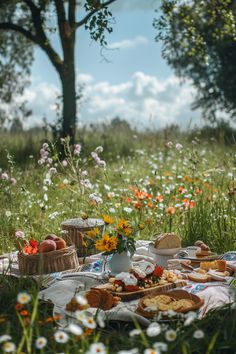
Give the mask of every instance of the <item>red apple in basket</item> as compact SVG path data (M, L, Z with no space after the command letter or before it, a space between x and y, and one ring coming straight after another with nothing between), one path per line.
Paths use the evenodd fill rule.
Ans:
M56 248L57 250L66 248L67 246L66 241L64 239L57 237L58 238L54 239L54 241L56 244Z
M43 241L39 244L38 249L40 253L43 253L48 252L56 250L57 246L55 241L48 239Z
M57 235L53 234L48 234L45 238L45 240L51 240L55 241L58 237Z

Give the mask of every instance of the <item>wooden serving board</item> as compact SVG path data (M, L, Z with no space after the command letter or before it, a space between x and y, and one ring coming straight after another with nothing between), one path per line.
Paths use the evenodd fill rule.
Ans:
M96 287L104 289L111 291L112 294L121 298L122 301L129 301L134 300L153 293L160 292L165 292L172 289L184 287L187 283L183 280L179 280L171 283L167 283L163 285L157 285L150 288L142 289L137 291L131 292L115 292L108 289L107 288L107 284L103 284Z

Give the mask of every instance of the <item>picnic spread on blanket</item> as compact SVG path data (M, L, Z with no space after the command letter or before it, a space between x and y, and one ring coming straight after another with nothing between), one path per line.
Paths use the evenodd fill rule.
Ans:
M62 233L60 237L50 233L40 242L33 240L27 242L24 238L18 237L17 242L18 251L0 256L0 273L15 276L31 276L39 282L42 289L39 294L40 298L46 301L51 301L54 305L54 314L59 318L58 324L63 327L74 321L78 321L82 313L89 316L99 314L104 320L127 321L135 321L145 326L149 325L151 321L167 321L189 312L194 312L199 319L203 318L208 312L221 306L235 302L236 272L236 251L229 251L222 255L218 255L212 252L206 244L201 240L196 241L194 245L182 247L181 238L174 233L163 233L156 235L151 241L127 239L131 233L131 226L123 220L119 224L116 230L121 242L106 232L105 222L99 219L73 219L62 222Z

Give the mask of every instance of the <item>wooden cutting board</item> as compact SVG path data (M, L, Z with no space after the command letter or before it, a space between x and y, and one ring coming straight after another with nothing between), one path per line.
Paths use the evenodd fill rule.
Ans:
M160 292L165 292L172 289L179 288L183 287L183 286L187 285L187 282L183 280L177 280L176 282L168 283L167 283L163 285L157 285L150 288L142 289L137 291L131 292L115 292L108 289L107 288L107 284L103 284L96 287L104 289L111 291L112 294L121 298L122 301L129 301L134 300L153 293Z

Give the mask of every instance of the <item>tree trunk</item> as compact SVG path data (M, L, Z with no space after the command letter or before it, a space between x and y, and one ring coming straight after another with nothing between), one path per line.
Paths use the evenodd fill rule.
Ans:
M63 105L62 118L62 126L61 137L66 138L64 137L70 136L70 144L74 144L75 139L76 125L76 88L75 83L76 79L75 74L74 59L72 61L65 63L63 72L61 76L62 90L62 101Z

